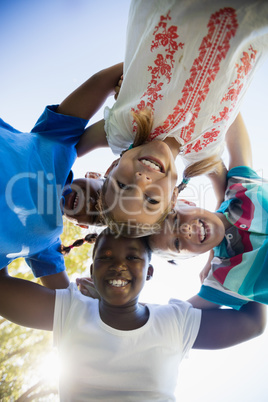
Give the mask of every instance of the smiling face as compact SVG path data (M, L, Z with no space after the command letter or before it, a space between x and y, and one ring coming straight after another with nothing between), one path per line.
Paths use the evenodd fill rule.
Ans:
M116 238L110 234L101 236L94 251L93 263L91 267L91 274L94 281L94 285L104 301L110 305L117 306L125 306L138 301L138 297L145 283L146 279L150 278L152 274L152 268L149 264L149 257L148 252L142 240L140 239Z
M124 222L129 221L144 224L153 224L158 221L168 208L172 208L175 203L177 194L175 188L177 177L177 173L174 158L168 145L161 141L156 140L144 145L133 148L124 153L119 162L113 169L109 175L108 179L108 183L105 194L105 203L112 214L115 221Z
M160 251L165 252L170 256L177 257L180 255L198 255L207 252L217 245L224 239L225 229L223 222L220 218L221 214L213 213L197 207L184 204L181 205L169 213L162 226L161 232L150 236L149 241L150 246L153 251Z
M76 224L85 225L93 225L98 223L99 214L96 208L96 204L103 184L103 179L99 178L82 178L74 180L70 186L71 190L69 194L65 195L65 204L63 208L64 214L69 220Z

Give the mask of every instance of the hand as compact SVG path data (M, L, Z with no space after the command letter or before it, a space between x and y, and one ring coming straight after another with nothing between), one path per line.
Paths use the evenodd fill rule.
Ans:
M211 266L210 264L206 264L204 268L202 270L199 275L201 283L203 283L206 278L207 277L210 270Z
M102 176L100 173L94 172L86 172L85 177L85 178L100 179Z
M121 87L123 80L123 74L120 78L120 80L118 82L117 86L115 88L115 92L114 99L117 100Z
M93 280L91 278L87 278L83 277L85 278L78 278L76 279L76 283L81 293L86 296L91 297L95 299L100 299L100 295L99 294L95 288Z

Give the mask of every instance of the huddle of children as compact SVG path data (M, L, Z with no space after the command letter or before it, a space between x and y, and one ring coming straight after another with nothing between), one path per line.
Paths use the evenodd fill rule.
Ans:
M0 314L20 325L53 330L55 342L68 361L60 386L61 400L97 400L173 400L179 363L190 348L217 349L237 344L260 334L265 326L265 309L263 304L268 304L267 262L267 210L268 184L251 169L250 143L239 110L239 106L257 66L266 54L268 29L268 6L263 1L233 2L232 8L226 6L224 0L217 2L207 1L207 8L194 0L195 13L190 12L194 4L166 0L157 8L154 1L134 0L130 6L125 61L97 73L57 106L47 107L30 134L19 132L1 120L0 153L11 157L12 165L2 167L3 210L0 262ZM204 274L205 279L199 293L187 302L172 299L167 306L142 305L137 300L145 282L153 276L153 268L150 264L151 251L166 254L172 259L200 254L212 250ZM93 242L95 237L90 235L68 247L61 247L62 213L80 226L97 225L109 226L98 237L94 248L91 274L98 298L86 297L69 280L65 272L63 254L86 241ZM177 203L178 194L193 176L210 173L220 206L217 212L210 212L184 202ZM73 180L71 167L76 157L106 145L119 155L102 179L98 173L88 173L85 178ZM45 287L9 276L7 265L17 257L24 257L36 276L41 278ZM85 128L89 119L115 89L119 94L112 109L105 109L105 119ZM175 162L179 155L183 155L186 165L179 187ZM228 174L219 157L225 141L230 155ZM6 230L5 218L13 223ZM220 304L233 309L219 309Z

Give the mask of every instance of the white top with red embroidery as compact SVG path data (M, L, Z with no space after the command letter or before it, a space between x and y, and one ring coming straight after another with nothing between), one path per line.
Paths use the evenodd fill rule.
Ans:
M183 145L182 152L185 165L222 151L225 133L238 114L241 103L255 71L268 53L268 1L232 0L232 7L228 6L229 2L223 0L213 1L187 0L183 1L165 0L158 2L154 0L132 0L129 13L126 51L124 65L124 79L118 99L112 108L105 108L105 128L109 145L116 155L133 143L136 128L130 111L150 107L154 113L154 125L149 139L163 140L168 136L174 137Z

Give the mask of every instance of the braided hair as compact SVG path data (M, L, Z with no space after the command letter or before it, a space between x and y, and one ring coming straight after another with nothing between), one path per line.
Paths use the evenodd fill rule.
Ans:
M214 156L209 157L199 161L187 166L184 171L183 174L183 179L181 183L177 186L178 190L178 194L183 190L185 189L191 178L201 175L210 173L215 172L217 172L222 164L222 161L218 155L214 155Z
M98 236L97 233L90 233L85 236L85 238L79 239L75 241L72 245L67 246L61 245L60 250L61 254L66 255L68 255L72 248L73 249L75 247L79 247L86 243L92 244L95 243L97 236Z

